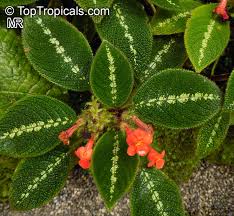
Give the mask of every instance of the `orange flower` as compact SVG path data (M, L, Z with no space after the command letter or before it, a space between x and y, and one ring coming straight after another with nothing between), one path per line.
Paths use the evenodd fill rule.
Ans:
M149 167L156 166L157 169L162 169L164 165L165 162L163 158L164 158L165 154L165 151L163 151L160 153L159 153L155 150L153 148L149 151L151 152L149 153L147 158L148 158L149 161L148 166Z
M92 146L93 148L94 143L94 139L92 136L88 141L88 143L84 146L80 147L75 151L75 155L80 159L79 161L79 165L84 169L89 169L91 163L90 163L93 151Z
M227 7L226 9L227 5L227 0L221 0L219 4L214 10L213 12L221 16L223 20L228 20L229 18L229 16L227 12Z
M127 136L126 141L129 147L128 148L127 153L129 156L133 156L136 154L140 155L138 156L143 156L147 155L150 150L150 144L152 143L153 139L153 133L144 130L139 128L135 129L132 129L128 127L125 128Z

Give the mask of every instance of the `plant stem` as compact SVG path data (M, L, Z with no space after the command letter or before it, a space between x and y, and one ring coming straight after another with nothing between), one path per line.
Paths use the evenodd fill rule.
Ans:
M218 63L220 58L216 59L216 60L212 68L211 75L212 76L214 76L216 67Z

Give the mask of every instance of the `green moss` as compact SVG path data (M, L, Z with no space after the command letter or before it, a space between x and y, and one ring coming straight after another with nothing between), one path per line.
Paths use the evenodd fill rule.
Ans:
M0 156L0 202L4 202L8 201L9 193L9 189L11 181L11 178L16 167L18 161L15 159L2 156Z
M197 132L193 129L187 130L173 130L169 129L157 128L156 133L154 145L155 148L161 151L161 150L165 149L166 153L165 159L166 161L163 171L178 184L188 180L196 167L197 167L199 163L199 159L196 155L196 136Z

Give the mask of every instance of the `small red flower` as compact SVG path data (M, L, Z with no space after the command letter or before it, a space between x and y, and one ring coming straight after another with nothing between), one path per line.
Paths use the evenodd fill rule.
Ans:
M93 137L89 139L88 143L84 146L80 147L75 151L75 155L80 159L79 161L79 165L84 169L89 169L91 163L90 163L93 151L93 148L92 150L94 143L94 139Z
M128 127L125 128L127 136L126 141L129 147L128 148L127 153L129 156L133 156L136 154L140 155L138 156L143 156L147 155L150 150L150 145L153 141L153 133L144 130L139 128L135 129L132 129Z
M219 4L214 10L213 12L221 16L223 20L228 20L229 18L229 16L227 12L227 0L221 0Z
M164 158L165 154L165 151L163 151L160 153L159 153L155 150L152 148L149 153L147 158L148 158L149 161L148 166L149 167L156 166L157 169L162 169L164 165L165 162L163 158Z
M82 119L78 119L75 125L74 125L65 131L62 131L59 135L60 142L61 140L65 145L69 145L70 142L69 139L74 133L78 128L82 122L83 121Z

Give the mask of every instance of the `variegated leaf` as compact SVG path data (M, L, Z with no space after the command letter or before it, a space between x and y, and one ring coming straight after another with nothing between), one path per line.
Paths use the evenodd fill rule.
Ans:
M150 31L149 27L147 23L147 18L146 14L141 5L137 1L133 0L128 1L120 0L115 0L110 12L110 16L105 16L101 23L96 25L99 34L101 38L107 40L122 51L127 57L132 65L135 72L139 73L144 70L146 65L149 61L152 47L152 35Z
M10 192L10 204L12 209L17 210L30 210L34 208L38 208L48 202L61 190L65 183L69 173L69 171L73 161L72 157L67 153L67 148L60 146L52 151L42 156L33 158L25 159L21 161L17 167L15 172L13 176Z
M112 208L113 206L122 196L129 188L131 184L134 180L136 173L138 164L138 160L137 156L131 157L127 155L127 146L124 135L120 132L110 131L104 134L99 140L95 148L94 153L92 160L92 169L94 177L95 182L102 197L105 203L108 208Z
M0 0L0 7L13 6L20 5L24 5L32 3L38 1L36 0Z
M175 216L186 216L183 208L181 196L178 188L176 184L171 180L162 172L153 168L154 169L143 169L138 175L134 183L133 188L131 195L131 210L132 216Z
M89 89L88 76L92 59L92 51L87 41L81 32L80 32L73 26L61 18L55 18L51 16L36 16L32 18L28 17L25 20L23 34L23 42L26 54L33 67L43 76L49 80L65 88L77 91L83 91ZM66 31L66 34L62 33Z
M92 65L90 78L90 82L92 90L95 96L104 104L110 107L119 107L124 104L127 100L132 90L134 78L133 77L133 72L132 68L127 59L120 51L108 42L104 41L97 52Z
M23 51L21 39L16 35L15 31L6 29L0 27L0 117L2 116L7 108L23 97L38 94L51 96L56 97L61 97L66 91L53 84L49 82L43 78L35 71L29 63Z
M186 54L185 50L184 43L182 36L173 36L175 37L168 36L165 36L161 37L155 37L154 40L153 48L151 57L151 61L148 65L147 69L143 71L143 72L140 78L142 82L144 82L155 74L160 71L168 68L181 67L183 64L186 58Z
M140 117L146 121L152 122L153 124L171 128L190 128L198 126L204 123L213 117L220 110L221 102L221 93L218 87L212 82L206 78L191 71L180 69L167 69L155 75L142 85L134 98L135 106L135 110Z
M228 43L230 35L230 31L229 22L221 22L219 18L213 15L213 11L217 4L209 4L198 7L192 11L192 15L191 19L189 19L185 33L185 44L188 55L196 71L200 72L210 64L222 54Z
M225 96L224 109L230 112L234 112L234 70L233 70L229 78L226 90Z
M0 154L1 154L13 157L31 157L40 155L45 153L52 149L59 144L58 136L61 131L67 129L74 122L76 118L76 114L71 108L59 101L55 99L49 97L43 96L35 96L33 97L27 97L19 101L13 105L3 117L0 121Z
M111 6L114 0L75 0L79 6L81 6L86 11L91 8L94 9L99 9L103 11L104 13L104 9L109 9ZM101 22L101 21L103 18L103 16L92 16L93 21L97 23Z
M230 115L229 113L221 112L200 128L198 135L197 146L198 144L197 151L198 155L201 159L204 158L216 150L217 150L224 140L227 134L228 129L229 127Z

